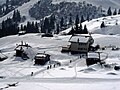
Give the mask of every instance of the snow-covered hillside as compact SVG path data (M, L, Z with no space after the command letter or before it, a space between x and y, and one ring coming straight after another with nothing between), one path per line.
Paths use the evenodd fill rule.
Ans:
M83 22L82 24L83 26L86 25L88 29L89 32L91 33L102 34L107 35L111 35L118 34L119 36L120 32L120 15L112 15L114 16L109 16L100 18L94 19L88 22L88 21ZM70 28L66 30L61 32L61 34L69 33L68 32L72 29ZM102 22L104 22L106 27L102 28L100 28Z
M101 17L103 18L94 19L88 22L88 21L83 22L82 25L87 25L87 27L92 36L94 40L94 45L99 44L101 49L98 51L103 52L101 58L102 59L107 58L105 59L106 65L101 66L100 64L95 64L88 67L87 68L86 61L86 60L83 56L81 59L79 55L73 55L69 53L61 53L62 46L65 46L69 44L68 40L72 36L70 35L55 35L52 37L41 37L41 33L34 34L16 35L8 36L1 38L0 39L0 57L3 56L7 56L8 58L3 61L0 61L0 90L81 90L119 90L120 86L119 84L120 82L120 70L116 70L113 68L117 65L120 66L120 15L114 15L116 16ZM31 46L31 48L26 52L29 56L29 60L23 60L22 58L18 57L15 56L15 49L17 44L21 43L21 41ZM36 53L46 53L51 55L50 60L51 58L51 62L49 62L45 65L44 66L34 65L34 57ZM17 8L21 13L22 16L26 16L27 20L34 21L34 19L30 17L28 12L31 7L37 2L40 0L31 0L30 2L26 3L21 6ZM103 8L108 8L109 5L113 6L113 8L115 8L119 7L119 0L85 0L96 5L104 4ZM0 17L0 22L3 20L7 19L7 17L11 17L13 13L14 12L10 12L10 13L1 18ZM101 29L100 26L103 21L105 22L106 27ZM70 28L66 30L61 33L67 33L72 29ZM59 0L53 0L53 3L58 3L61 1ZM69 1L83 1L81 0L67 0ZM60 66L55 64L58 62L62 65ZM115 50L111 49L114 47L118 49ZM102 49L105 48L105 50Z
M101 5L103 8L107 10L109 8L107 7L112 7L113 9L117 8L118 10L120 7L120 3L119 5L120 1L120 0L53 0L54 5L55 4L63 1L74 2L81 2L85 1L89 3L94 5L99 6Z
M29 16L29 10L33 5L39 1L40 0L30 0L29 2L25 3L21 6L15 9L18 10L19 10L22 16L25 16L27 20L26 22L32 20L30 21L34 21L34 19ZM12 17L13 13L13 11L9 13L1 18L0 19L0 23L4 20L5 20L10 17Z

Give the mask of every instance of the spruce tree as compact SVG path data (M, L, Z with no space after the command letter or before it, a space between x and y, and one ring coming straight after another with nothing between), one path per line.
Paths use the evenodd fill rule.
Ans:
M0 5L0 18L2 16L3 12L2 11L2 7Z
M113 15L117 15L117 10L115 9L113 13Z
M72 21L73 23L72 18L72 14L70 13L69 21L69 25L72 25Z
M47 18L45 18L43 28L44 32L42 33L49 33L50 31L49 30L50 24L49 23L49 19Z
M118 14L120 14L120 8L118 11Z
M31 27L31 23L29 21L27 22L26 33L30 33Z
M50 30L56 29L55 28L55 18L56 17L52 16L50 18Z
M56 33L57 34L59 34L60 29L59 28L59 24L57 24Z
M36 33L39 33L39 29L37 21L35 24L35 29Z
M87 15L87 19L88 23L90 19L89 16L90 15Z
M111 16L112 14L111 7L109 7L107 13L108 16Z
M79 26L78 28L79 21L79 17L80 16L76 15L75 25L75 29L76 29L75 33L78 33L78 30Z
M84 25L83 35L84 34L88 34L88 30L86 25Z
M85 21L83 15L81 17L81 23Z
M14 10L12 19L13 19L14 22L16 22L16 11Z
M19 11L17 10L16 14L17 22L20 22L21 20L21 16Z
M20 30L23 31L24 30L23 25L22 23L21 26Z
M63 27L64 25L64 18L62 17L60 21L60 27Z

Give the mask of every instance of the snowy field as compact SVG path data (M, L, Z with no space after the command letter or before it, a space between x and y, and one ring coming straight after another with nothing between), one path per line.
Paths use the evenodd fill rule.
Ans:
M93 33L92 36L95 40L95 44L99 44L101 47L108 47L104 50L99 50L104 53L109 56L108 57L105 61L111 67L107 67L101 66L96 64L89 67L86 66L85 58L79 58L79 55L72 55L68 53L61 53L61 50L62 46L65 46L69 44L68 41L71 36L70 35L66 36L62 35L54 35L54 37L48 38L47 37L41 38L41 34L28 34L19 36L17 35L4 37L0 39L0 49L4 55L8 57L9 58L1 62L0 63L0 90L53 90L119 90L120 86L120 71L113 70L115 65L120 65L120 49L115 51L111 50L111 47L114 46L120 48L120 15L115 15L117 16L112 16L91 20L92 21L81 23L84 25L86 24L89 31L89 32ZM53 67L53 64L51 69L47 69L50 63L48 63L44 66L35 66L34 63L33 59L36 53L38 53L39 52L45 52L51 55L51 60L54 61L61 62L61 66L57 66ZM23 41L27 43L32 47L30 51L28 51L28 53L30 57L31 58L27 60L23 60L20 58L16 58L15 55L15 50L16 44L18 44L22 41ZM31 19L28 14L28 11L31 6L35 4L35 3L40 0L31 0L31 1L25 4L18 8L23 13L21 14L27 16L28 20L32 20ZM104 21L107 27L102 29L100 29L100 25L102 21ZM0 21L1 21L11 16L12 12L1 18L0 17ZM66 33L70 31L70 28L63 32L67 32ZM31 76L31 72L33 72L33 76ZM11 86L11 85L17 83L16 85ZM72 60L72 63L70 63L70 60ZM103 57L101 58L104 58L104 54Z
M26 34L28 35L17 36L19 35L5 37L0 39L0 49L3 53L5 55L9 57L7 60L0 62L0 86L1 90L5 90L3 89L10 90L38 90L40 89L45 90L63 90L67 89L68 90L80 90L78 89L87 90L117 90L119 89L120 75L120 71L115 71L113 68L115 64L120 65L120 59L119 54L120 56L120 51L113 51L109 48L101 52L107 53L108 55L108 59L107 57L106 62L107 64L111 64L110 68L101 67L100 65L93 65L89 67L86 66L85 59L83 58L80 59L77 55L73 55L65 53L61 53L61 47L64 45L68 44L67 41L69 40L70 36L66 36L56 35L54 37L50 38L41 38L40 34ZM45 52L50 54L51 56L51 60L53 60L58 61L62 63L62 66L58 66L54 67L52 65L52 68L48 70L46 69L49 64L46 65L42 67L40 66L34 66L34 61L33 63L32 58L25 61L19 58L15 58L14 53L15 55L14 47L15 49L16 44L20 43L22 41L29 43L32 46L33 52L37 53L38 52ZM95 43L97 43L101 45L102 46L114 45L120 46L120 36L118 35L108 35L96 34L92 34L93 38L95 39ZM9 84L13 84L17 82L20 82L15 86L9 86ZM33 74L35 75L31 76L31 72L35 73ZM30 57L34 54L30 53ZM69 60L73 60L72 64ZM116 42L116 38L118 39ZM113 39L112 40L112 41L109 40ZM105 87L102 86L106 85L105 86Z

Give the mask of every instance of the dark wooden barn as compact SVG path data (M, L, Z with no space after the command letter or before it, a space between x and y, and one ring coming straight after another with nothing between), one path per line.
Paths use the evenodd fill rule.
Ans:
M98 53L92 52L94 53L88 53L88 55L86 59L86 62L87 66L93 65L94 64L101 63L100 56L100 54Z
M49 54L41 53L37 53L34 59L35 59L35 65L45 65L49 60L50 62L50 55Z

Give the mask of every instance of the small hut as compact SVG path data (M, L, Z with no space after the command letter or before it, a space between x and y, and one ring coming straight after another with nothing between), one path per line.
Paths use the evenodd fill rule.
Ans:
M50 62L50 55L49 54L41 53L37 53L35 57L34 56L35 61L35 65L45 65L49 60Z
M100 57L100 53L92 52L90 53L88 53L86 60L86 62L87 66L88 66L99 63L101 62Z
M20 31L19 30L18 35L23 35L27 32L25 31Z
M27 44L25 43L24 45L22 41L21 40L21 44L17 45L16 49L15 47L16 53L16 57L20 57L25 60L25 59L29 59L29 58L26 52L27 49L32 48Z

